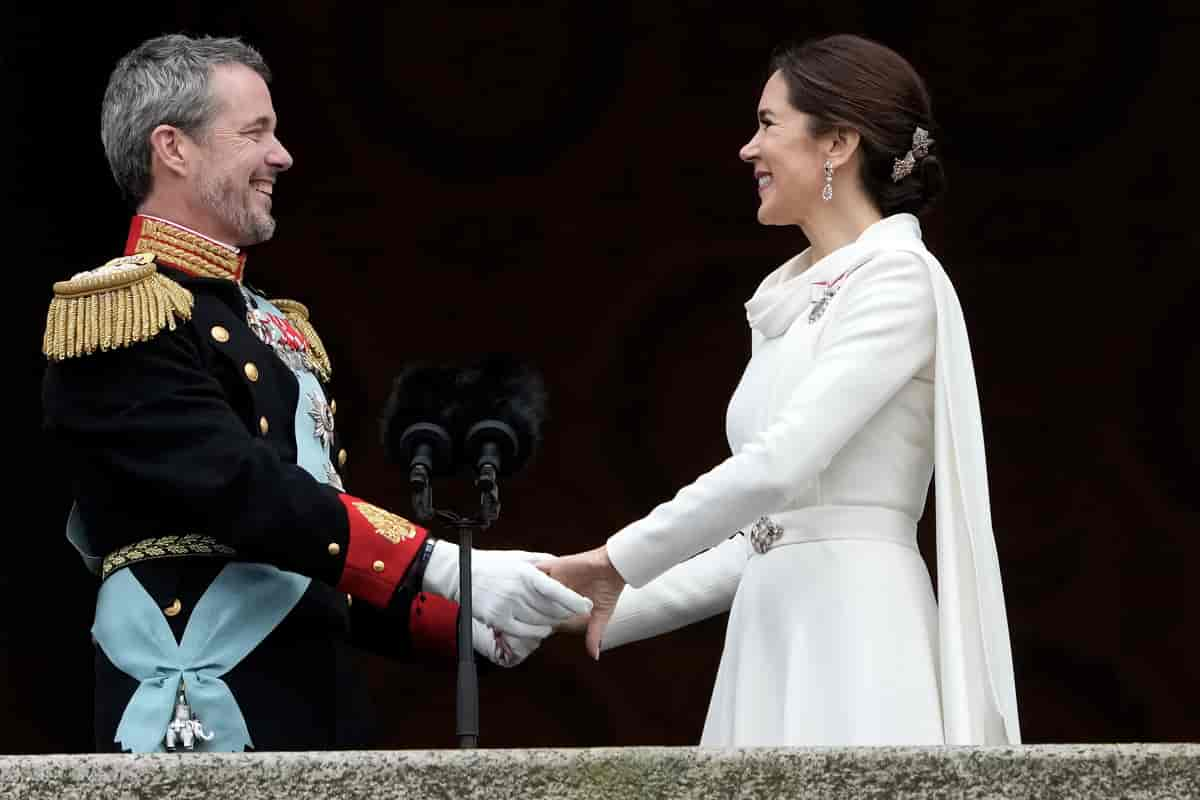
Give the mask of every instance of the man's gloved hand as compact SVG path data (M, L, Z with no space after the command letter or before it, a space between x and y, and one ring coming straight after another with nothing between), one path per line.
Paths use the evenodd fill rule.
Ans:
M472 550L472 617L506 636L539 640L551 634L555 626L577 615L590 613L593 602L560 584L533 565L554 557L548 554L511 550L504 551ZM434 546L424 573L421 589L457 602L460 598L458 545L438 539Z
M517 637L502 634L477 619L473 619L473 646L475 651L493 663L503 667L514 667L521 663L538 648L543 640L541 638Z

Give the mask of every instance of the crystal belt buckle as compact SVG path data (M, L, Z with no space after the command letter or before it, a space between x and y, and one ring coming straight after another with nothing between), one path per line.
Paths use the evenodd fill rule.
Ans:
M756 552L760 554L765 554L774 542L778 540L783 534L783 528L767 516L761 516L753 525L750 531L751 544Z

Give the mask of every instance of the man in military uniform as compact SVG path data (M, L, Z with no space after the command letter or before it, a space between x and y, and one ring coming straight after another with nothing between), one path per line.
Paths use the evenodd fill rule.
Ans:
M458 549L406 520L345 492L339 472L347 462L335 433L336 404L326 396L332 365L301 303L267 298L245 284L246 248L273 236L272 193L293 159L277 138L267 67L257 52L238 40L171 35L148 40L123 58L112 73L103 103L102 138L113 175L136 207L123 257L55 285L43 346L49 361L43 388L47 430L62 449L76 499L67 534L101 580L93 636L96 641L96 737L99 750L161 751L175 701L185 686L190 705L214 736L198 749L224 751L334 748L368 745L354 734L356 711L344 698L356 680L346 673L346 647L353 643L402 658L416 648L453 652L458 593ZM538 553L477 551L472 561L475 646L486 658L508 667L527 656L556 624L590 609L590 603L535 569Z

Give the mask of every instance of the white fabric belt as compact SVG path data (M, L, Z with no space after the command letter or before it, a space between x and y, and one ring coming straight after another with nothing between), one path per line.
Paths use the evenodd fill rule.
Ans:
M865 540L882 541L917 549L916 532L917 524L909 515L892 509L868 506L815 506L772 514L762 518L747 530L752 543L752 551L761 554L782 546L829 540Z

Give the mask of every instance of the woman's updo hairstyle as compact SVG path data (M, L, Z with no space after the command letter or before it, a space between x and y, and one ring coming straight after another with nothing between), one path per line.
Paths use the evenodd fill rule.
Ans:
M904 212L919 214L928 209L945 188L944 172L937 156L939 130L932 116L930 97L921 77L903 57L881 44L854 35L837 35L780 48L771 59L772 72L780 71L787 85L791 105L814 118L812 134L819 137L839 127L852 128L860 134L861 183L884 216ZM927 151L913 143L918 126L925 131L932 142ZM896 165L912 152L912 171Z

